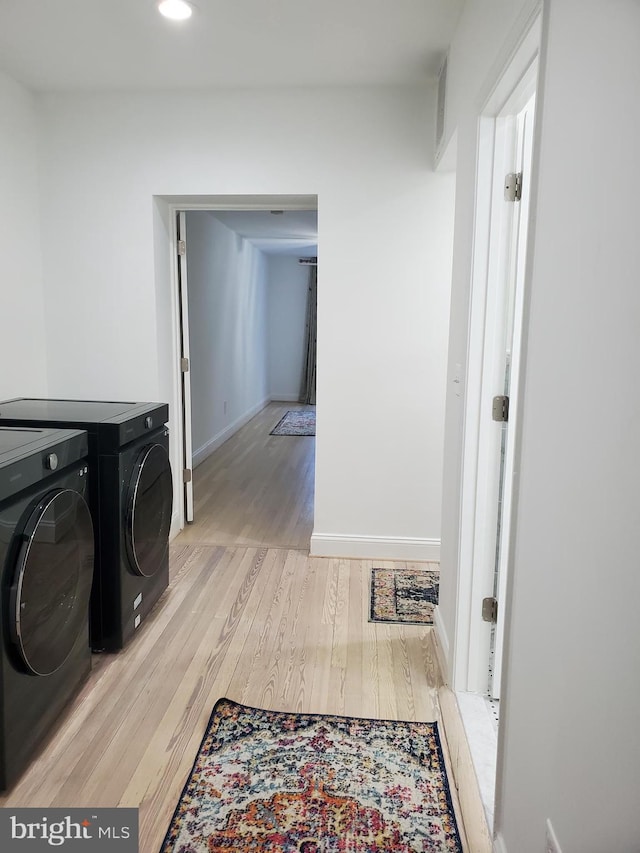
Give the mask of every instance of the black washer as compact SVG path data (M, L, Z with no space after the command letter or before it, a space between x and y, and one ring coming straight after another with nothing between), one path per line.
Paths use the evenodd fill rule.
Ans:
M32 758L38 746L91 669L91 651L89 641L89 601L94 569L94 534L88 503L88 438L86 432L56 429L0 427L0 566L2 570L0 589L0 788L10 787Z
M35 675L50 675L60 669L68 658L80 632L86 629L94 567L94 538L90 511L82 495L73 489L56 489L44 496L33 510L21 535L23 540L17 560L10 595L10 631L25 667Z
M172 479L169 458L164 448L158 444L150 444L139 453L130 487L127 503L126 544L134 570L144 577L151 577L157 573L163 564L168 546L168 539L171 522L171 506L163 497L172 490Z
M89 444L90 491L89 504L96 534L95 570L91 602L91 641L94 651L114 651L123 647L141 625L168 585L168 545L173 503L173 489L169 456L168 405L160 403L21 398L0 403L0 425L18 425L80 428L87 431Z

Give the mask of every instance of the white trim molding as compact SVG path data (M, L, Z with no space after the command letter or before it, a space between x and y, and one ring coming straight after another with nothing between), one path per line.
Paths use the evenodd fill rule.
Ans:
M450 663L451 659L450 655L451 649L449 639L444 622L441 615L441 611L439 605L435 605L433 613L433 619L436 638L436 647L442 674L447 685L451 680L451 668Z
M464 825L469 850L473 853L492 853L493 848L490 831L487 822L469 746L467 735L460 712L456 695L446 685L438 689L439 716L451 763L452 780L457 790L461 812L465 816Z
M269 404L271 398L269 396L254 406L199 448L192 453L192 466L195 468L200 464L214 452L257 414Z
M299 395L294 394L276 393L272 393L270 397L271 402L276 402L299 403Z
M182 528L182 519L179 512L177 508L174 507L170 527L169 540L171 541L181 532Z
M310 551L311 556L365 559L427 561L440 561L440 539L347 535L318 533L314 532L311 538Z
M525 105L535 87L541 31L540 0L529 0L509 36L486 81L479 98L473 251L464 410L458 552L459 556L455 635L452 639L452 686L459 691L482 692L486 684L490 643L490 629L480 616L482 598L492 594L495 564L495 536L497 513L496 470L492 456L491 429L481 404L487 397L486 387L494 387L491 348L497 330L491 324L496 315L496 306L489 301L491 276L490 235L492 231L492 198L500 192L493 179L505 166L495 154L504 150L496 145L497 120L516 115Z
M499 832L494 838L493 843L493 853L508 853L506 845L502 836Z

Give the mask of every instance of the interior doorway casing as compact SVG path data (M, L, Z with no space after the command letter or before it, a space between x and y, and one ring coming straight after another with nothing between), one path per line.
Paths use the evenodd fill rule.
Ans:
M473 257L472 263L463 442L459 550L458 594L456 604L456 628L453 646L451 684L455 691L487 694L488 665L491 636L490 624L482 621L482 599L493 595L494 565L485 558L495 545L496 528L494 523L496 511L491 502L493 472L488 464L483 434L483 420L487 415L486 389L489 383L486 351L491 345L493 300L490 285L493 261L491 242L492 214L496 199L496 176L500 182L508 171L506 155L508 147L500 144L506 124L523 109L536 90L541 29L540 10L532 18L511 58L498 77L479 112Z
M155 197L155 202L162 224L158 223L156 229L156 242L161 241L167 244L163 250L156 244L157 264L161 267L162 257L167 258L166 268L169 272L168 288L170 295L169 315L170 333L170 400L171 447L170 454L174 475L174 510L171 535L176 535L185 525L185 507L182 478L179 474L184 466L184 452L185 440L182 401L182 373L181 369L182 333L179 280L178 273L178 254L177 213L189 211L226 211L313 210L318 208L318 195L196 195L186 194ZM158 269L156 273L159 300L167 282L162 270ZM164 336L164 328L159 328L159 335Z

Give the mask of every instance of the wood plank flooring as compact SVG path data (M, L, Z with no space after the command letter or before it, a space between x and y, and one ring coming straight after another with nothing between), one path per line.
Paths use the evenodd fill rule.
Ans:
M201 474L198 523L177 537L171 546L171 585L131 643L117 655L96 655L91 676L15 789L0 797L0 806L139 806L141 853L157 853L217 698L224 696L249 705L287 711L331 713L380 718L429 721L438 718L438 689L441 683L432 629L414 625L388 625L368 622L370 561L310 558L307 549L209 542L207 538L256 537L258 526L248 530L247 521L222 523L208 516L218 501L207 489L206 476ZM240 441L234 453L223 445L227 463L212 459L211 466L232 481L237 479L236 463L247 470ZM280 541L298 526L277 513L273 529L262 528L267 542ZM295 438L281 438L296 458ZM291 467L303 472L305 462ZM246 519L245 509L237 507L239 515ZM266 470L273 463L262 460ZM286 463L280 456L276 467Z
M194 470L195 522L186 527L182 534L183 541L212 544L308 549L313 526L315 438L303 436L271 436L270 432L288 410L310 410L314 407L293 403L271 403Z

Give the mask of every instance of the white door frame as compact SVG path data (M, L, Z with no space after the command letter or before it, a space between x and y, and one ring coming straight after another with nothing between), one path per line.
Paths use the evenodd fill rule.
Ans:
M176 271L179 294L180 328L181 332L180 351L181 362L184 358L185 366L181 363L182 385L182 417L181 421L183 434L182 452L183 480L184 495L183 504L184 522L189 523L194 522L194 503L192 474L193 466L191 406L190 338L186 242L187 242L186 223L186 211L180 211L174 216L177 228L176 241L184 248L176 253Z
M456 691L487 693L491 627L481 619L482 599L493 595L494 566L476 557L496 547L496 526L487 520L495 517L495 507L491 505L491 479L496 474L486 464L483 423L486 391L490 379L484 352L492 343L486 339L491 330L491 291L489 287L490 268L494 261L490 253L490 235L495 198L494 169L501 178L511 169L505 168L509 145L500 145L500 137L508 126L510 116L514 116L524 108L536 90L539 51L541 39L541 15L537 9L512 56L497 80L479 113L477 175L466 381L464 412L459 546L459 579L456 606L456 628L452 664L452 686Z
M245 195L176 195L159 197L168 204L170 227L169 237L170 263L171 310L171 319L173 334L172 399L170 403L172 414L171 418L177 446L182 449L185 445L185 424L183 405L181 359L182 348L181 297L178 276L178 250L177 215L182 212L194 211L271 210L313 210L318 208L318 195ZM185 502L183 498L177 505L175 534L185 526ZM183 478L180 472L180 483Z

